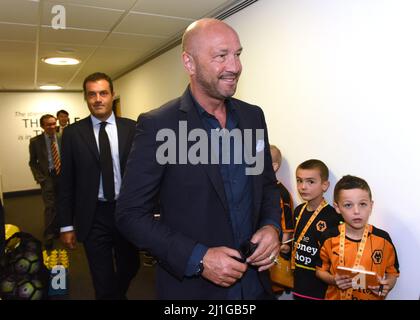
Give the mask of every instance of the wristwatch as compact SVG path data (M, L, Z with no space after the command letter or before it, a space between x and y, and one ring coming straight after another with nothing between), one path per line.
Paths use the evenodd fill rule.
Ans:
M203 272L204 271L204 267L203 260L201 260L198 265L197 268L196 272L196 276L200 276Z

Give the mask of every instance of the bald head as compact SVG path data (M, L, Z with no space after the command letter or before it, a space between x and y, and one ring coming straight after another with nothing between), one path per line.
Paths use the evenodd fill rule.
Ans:
M232 96L235 92L242 69L240 58L242 47L238 36L234 29L225 23L219 20L206 18L197 21L191 24L186 30L183 37L183 50L182 57L184 66L190 77L190 87L193 95L201 105L213 103L218 104L224 103L225 99Z
M204 18L194 22L189 25L183 35L182 42L182 50L191 54L195 53L197 48L202 42L206 35L213 31L229 31L234 33L237 35L235 30L223 21L212 18Z

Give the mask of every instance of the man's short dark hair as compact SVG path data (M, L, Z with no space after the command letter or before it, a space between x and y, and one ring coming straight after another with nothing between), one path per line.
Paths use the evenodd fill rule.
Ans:
M297 169L309 170L312 169L318 169L320 172L321 180L323 181L327 181L329 177L329 170L325 163L320 160L316 159L312 159L305 161L298 166Z
M86 89L86 83L89 82L95 82L101 80L106 80L109 84L111 92L112 95L114 93L113 88L113 84L111 79L107 74L99 72L95 72L95 73L89 75L84 79L83 86L84 93L85 99L87 94Z
M62 110L57 111L56 115L57 117L61 114L65 114L65 115L69 116L69 113L65 110L62 109Z
M338 204L340 190L343 190L360 189L368 192L370 200L372 199L372 195L371 190L367 182L363 179L356 176L349 175L345 175L339 180L335 186L334 191L334 202Z
M40 120L40 124L42 128L44 120L49 119L47 118L52 118L56 119L53 115L49 114L44 114L46 115L41 116Z

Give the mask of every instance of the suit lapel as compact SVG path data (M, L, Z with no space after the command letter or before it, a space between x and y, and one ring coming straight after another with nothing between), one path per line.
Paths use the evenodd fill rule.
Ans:
M244 129L252 129L252 137L251 150L244 150L244 152L256 156L256 135L255 135L257 127L256 126L257 123L254 118L251 117L246 113L244 108L241 108L238 101L232 99L232 105L238 117L239 124L239 128L240 128L242 132L243 138L245 138ZM253 194L254 218L258 216L257 212L258 206L258 199L260 199L262 194L262 174L258 175L252 175L251 177L253 185ZM247 144L244 143L243 146L245 148Z
M80 133L82 141L84 141L87 145L89 149L96 159L99 161L99 153L97 145L94 134L92 122L90 116L82 120L80 120Z
M48 161L48 154L47 145L45 139L45 134L43 133L40 135L39 136L38 141L39 149L41 153L43 161L45 161L47 167L47 169L49 164Z
M200 129L205 130L193 102L188 89L187 89L181 98L180 114L179 121L187 121L188 125L188 132L194 129ZM199 164L200 167L205 171L209 178L216 192L221 200L224 207L228 213L229 209L226 196L222 177L220 172L219 165L209 164ZM194 142L188 140L188 150Z
M126 154L127 149L128 150L127 146L129 130L128 126L125 126L121 120L122 119L120 119L116 117L116 121L118 137L118 144L121 173L121 175L123 175L124 167L123 165Z

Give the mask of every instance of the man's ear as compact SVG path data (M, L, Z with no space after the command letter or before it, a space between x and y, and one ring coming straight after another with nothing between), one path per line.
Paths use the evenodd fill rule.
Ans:
M195 63L194 59L191 54L188 53L184 51L182 54L182 58L184 66L184 67L187 71L189 75L191 75L195 74Z

